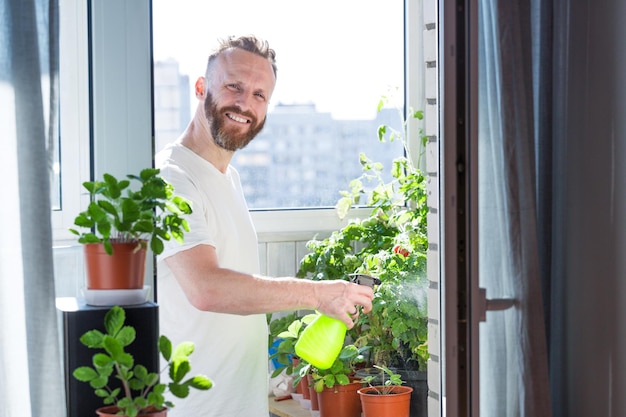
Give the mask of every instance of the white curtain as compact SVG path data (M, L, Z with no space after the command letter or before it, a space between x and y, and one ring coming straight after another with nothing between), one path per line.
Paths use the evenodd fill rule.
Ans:
M0 177L2 181L2 209L0 222L0 417L20 417L65 416L64 388L55 304L50 209L51 147L57 137L58 81L58 0L1 0L0 5L0 141L2 145L0 156Z
M551 417L548 370L548 355L540 267L536 181L535 122L536 90L533 64L537 58L537 49L533 47L533 30L537 30L536 21L539 1L533 2L522 0L481 0L479 10L479 249L479 264L480 286L486 288L488 298L515 298L515 307L504 311L488 312L486 322L480 325L480 395L480 417Z

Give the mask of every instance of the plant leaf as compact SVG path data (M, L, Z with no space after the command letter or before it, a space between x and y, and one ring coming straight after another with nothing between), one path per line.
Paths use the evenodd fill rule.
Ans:
M170 364L170 368L169 372L171 380L177 383L183 380L183 379L187 374L190 370L190 364L188 358L179 356L173 358Z
M135 340L136 336L136 330L131 326L123 326L119 331L115 337L118 341L124 347L129 345Z
M114 306L106 313L104 323L107 334L115 337L125 323L126 314L123 308L119 306Z
M98 377L98 373L92 368L87 366L83 366L76 368L73 372L73 376L77 379L82 382L89 382L94 379Z
M192 378L189 379L186 383L190 385L192 387L201 390L209 390L213 385L212 381L207 377L203 375L197 375Z
M102 343L104 334L98 330L90 330L83 334L80 339L81 343L86 346L90 348L101 348L103 347Z
M189 394L190 389L188 385L180 384L172 382L167 386L172 394L179 398L186 398Z
M176 347L174 350L173 355L173 359L176 359L180 357L184 357L185 358L192 354L195 348L195 347L194 343L190 342L186 341L188 342L182 342L178 345Z
M165 336L161 335L158 342L158 347L160 352L166 361L169 361L171 357L172 349L172 344L170 340Z

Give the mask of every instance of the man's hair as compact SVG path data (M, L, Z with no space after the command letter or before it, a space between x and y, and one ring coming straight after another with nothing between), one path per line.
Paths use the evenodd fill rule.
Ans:
M238 48L258 55L268 60L272 67L275 78L277 73L276 59L275 61L276 54L274 50L270 48L268 42L260 39L252 35L238 37L230 36L225 39L219 39L219 44L216 50L209 56L205 75L208 80L211 69L216 58L224 51L233 48Z

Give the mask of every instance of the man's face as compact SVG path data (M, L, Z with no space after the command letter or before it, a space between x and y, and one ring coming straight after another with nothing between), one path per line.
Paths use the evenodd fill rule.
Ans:
M207 91L204 107L205 111L205 115L209 124L211 134L216 144L226 150L234 152L234 151L245 148L262 129L265 123L266 117L259 122L253 114L243 111L238 106L224 106L219 108L213 99L213 95ZM249 121L249 128L245 130L226 122L230 118L235 114L243 116Z
M233 49L224 52L217 58L208 83L204 105L205 116L215 143L222 148L233 152L246 146L263 128L265 121L270 98L275 85L275 77L270 64L266 59L250 52L237 49Z

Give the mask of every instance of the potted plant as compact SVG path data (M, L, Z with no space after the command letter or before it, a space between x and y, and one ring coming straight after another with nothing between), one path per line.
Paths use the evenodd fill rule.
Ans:
M314 390L318 396L318 406L321 417L361 417L361 405L357 391L362 385L355 376L356 365L364 361L362 350L351 344L347 344L342 349L339 355L330 368L326 369L320 369L305 363L299 370L299 377L309 375Z
M276 376L283 371L294 377L294 387L300 387L304 398L301 404L313 411L319 410L320 417L328 416L337 417L360 417L360 403L356 390L362 386L354 375L356 366L363 362L363 353L368 347L359 349L354 344L345 344L330 366L323 369L317 367L297 355L296 345L303 336L305 329L319 318L320 314L316 312L300 317L294 314L279 318L270 321L270 341L274 346L275 351L269 358L278 362L272 377Z
M315 389L319 393L325 388L334 388L341 385L346 385L353 382L357 364L364 362L363 350L367 350L367 348L360 349L353 344L346 344L342 349L337 358L329 369L319 369L308 364L312 376ZM301 374L307 371L306 366L299 370Z
M367 218L350 220L345 226L323 239L314 239L308 242L309 252L302 259L297 273L299 277L317 280L334 279L348 279L353 274L371 275L380 279L380 284L375 289L372 311L368 314L361 314L355 327L347 333L357 347L370 346L369 355L366 360L368 366L378 365L396 368L409 383L421 386L415 400L425 403L426 383L426 365L428 358L428 321L426 299L428 284L426 276L426 258L428 246L427 227L427 202L426 177L414 164L403 134L386 126L380 126L377 137L381 141L403 140L407 154L394 160L390 168L391 180L386 180L383 175L385 168L382 164L371 160L364 154L359 155L363 171L361 176L351 181L349 191L344 191L337 205L337 213L342 219L350 209L364 202L371 210ZM423 118L422 112L413 112L413 118ZM422 136L423 145L426 138Z
M192 212L190 204L186 199L174 194L173 186L164 180L159 174L160 170L153 168L145 168L137 175L127 175L127 179L119 180L110 174L105 173L102 180L84 182L83 186L89 193L92 200L86 210L76 216L74 223L81 231L73 228L69 231L78 236L78 242L85 245L85 256L87 271L87 288L92 289L141 289L143 286L146 252L148 245L155 254L160 254L164 248L163 241L173 239L182 243L185 232L190 230L184 215ZM138 187L130 187L133 180ZM105 273L105 277L100 278L99 272Z
M368 383L367 387L361 388L357 391L360 397L363 413L363 417L383 417L387 416L402 417L409 417L410 409L410 399L413 388L408 386L404 386L400 375L394 372L389 368L385 366L374 365L376 369L380 370L380 379L381 383L373 383L376 377L375 375L370 375L363 379L363 382Z
M136 364L132 355L124 351L136 338L135 328L125 324L126 312L121 306L114 306L105 314L104 324L105 332L95 329L84 333L79 340L87 347L99 350L93 355L92 362L93 366L80 366L73 371L73 376L80 381L89 383L98 397L102 398L104 406L95 411L101 416L120 416L135 417L139 416L160 417L166 416L167 408L175 407L173 403L165 399L166 391L178 398L184 398L188 396L190 389L207 390L212 387L212 380L202 375L187 377L191 369L189 358L195 347L192 342L184 342L172 349L172 342L165 336L160 336L158 344L159 351L167 363L167 367L160 372L168 370L171 382L167 384L160 383L158 373L148 371L145 366Z

